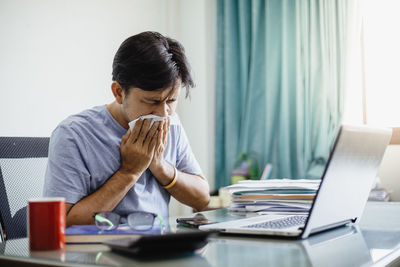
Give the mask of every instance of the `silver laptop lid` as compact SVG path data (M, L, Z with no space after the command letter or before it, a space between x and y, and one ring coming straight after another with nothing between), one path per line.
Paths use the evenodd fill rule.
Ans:
M382 128L375 128L364 126L351 126L343 125L340 130L323 175L320 187L318 191L302 234L302 238L306 238L312 233L318 232L341 225L351 221L355 222L359 220L362 214L370 192L372 185L377 173L386 148L390 141L392 133L392 129Z

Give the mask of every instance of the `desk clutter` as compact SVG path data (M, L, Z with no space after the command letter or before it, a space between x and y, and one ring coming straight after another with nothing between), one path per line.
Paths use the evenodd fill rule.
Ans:
M376 188L372 189L369 196L368 201L377 201L386 202L390 201L390 192L387 190L383 188Z
M233 212L257 212L261 214L265 213L272 214L308 214L315 196L320 184L320 180L313 180L303 179L299 180L283 179L270 179L268 180L249 180L239 181L239 183L225 187L224 190L229 192L231 198L231 202L228 209Z
M268 180L248 180L238 181L238 183L230 186L220 188L217 196L211 196L211 200L207 209L227 208L231 211L242 212L252 211L254 212L277 213L303 213L308 212L321 180L312 180L270 179ZM390 191L374 186L371 191L369 196L368 201L379 201L383 202L390 201Z

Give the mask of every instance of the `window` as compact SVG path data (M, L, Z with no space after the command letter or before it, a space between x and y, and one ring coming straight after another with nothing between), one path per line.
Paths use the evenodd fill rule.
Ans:
M360 0L361 22L360 42L354 44L355 48L352 55L350 77L347 89L344 122L357 123L394 127L395 132L395 136L400 134L400 38L398 32L400 28L400 17L398 13L400 9L400 1L396 0ZM400 138L396 137L398 143L400 144Z
M364 50L366 106L367 123L380 124L387 126L400 126L400 35L398 34L400 27L400 18L399 14L400 6L400 1L396 0L363 0L363 11Z

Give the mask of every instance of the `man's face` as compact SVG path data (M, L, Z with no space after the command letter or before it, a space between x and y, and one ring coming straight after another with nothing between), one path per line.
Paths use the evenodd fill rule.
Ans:
M168 115L171 115L175 112L179 95L180 95L180 89L181 83L176 81L174 89L171 85L171 87L166 89L154 91L147 91L137 88L130 88L128 95L125 94L123 99L122 108L124 112L125 121L129 122L138 118L141 116L150 114L159 116L164 117Z

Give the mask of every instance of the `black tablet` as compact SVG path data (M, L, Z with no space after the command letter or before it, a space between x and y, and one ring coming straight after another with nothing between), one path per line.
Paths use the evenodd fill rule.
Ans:
M184 231L186 232L171 233L156 235L145 235L136 237L119 239L106 241L103 243L110 247L112 251L129 255L134 256L153 257L157 257L169 255L174 255L192 252L203 247L208 243L207 239L211 232L195 231Z

